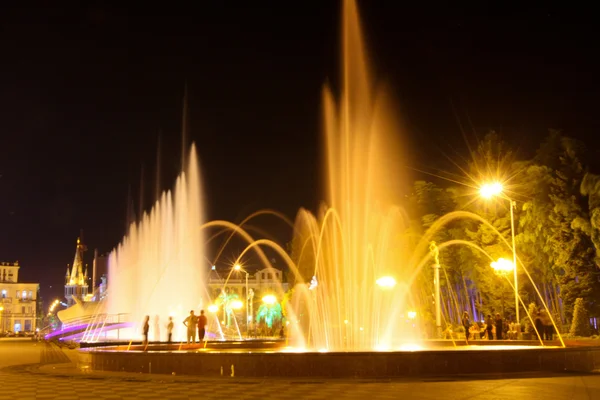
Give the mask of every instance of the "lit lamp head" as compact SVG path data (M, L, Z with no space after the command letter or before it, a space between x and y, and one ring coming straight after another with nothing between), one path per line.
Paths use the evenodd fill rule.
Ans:
M273 295L267 295L262 298L263 303L268 304L266 305L271 305L276 303L277 301L276 297Z
M208 309L209 312L214 313L218 312L219 308L217 305L213 304L211 305L209 305L207 309Z
M376 280L376 284L381 287L385 289L389 289L393 288L396 284L396 280L393 277L389 276L385 276Z
M417 312L415 311L409 311L407 314L408 318L412 320L414 320L416 318L417 314Z
M514 264L510 261L503 258L499 258L498 260L491 263L491 267L494 269L495 273L499 275L503 275L508 273L514 270Z
M480 187L480 195L484 198L488 199L499 195L503 192L503 186L501 183L497 182L492 182L494 183L489 183L485 184Z
M237 264L234 266L234 270L239 271L241 270L241 265Z
M238 310L242 308L243 306L243 302L239 300L233 300L231 304L232 309Z

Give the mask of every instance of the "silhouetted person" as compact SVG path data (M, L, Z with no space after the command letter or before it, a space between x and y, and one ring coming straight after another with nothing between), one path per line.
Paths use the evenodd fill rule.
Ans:
M486 327L488 338L488 340L493 340L493 334L494 322L491 316L491 314L488 314L486 320Z
M172 342L172 333L174 325L173 320L174 319L170 316L169 318L169 322L167 326L168 340L167 340L169 344Z
M143 341L144 349L145 351L148 345L149 325L149 318L151 318L147 315L146 315L144 320L143 331Z
M198 335L200 343L204 339L206 331L207 319L205 315L204 314L204 310L200 310L200 315L198 318Z
M534 321L535 327L537 332L536 333L536 337L543 340L543 336L545 331L541 313L538 311Z
M467 344L469 344L469 340L470 334L469 330L471 325L469 315L467 311L466 310L463 314L462 319L462 324L464 328L465 332L465 339Z
M187 344L194 343L196 333L197 318L194 314L194 312L192 309L189 316L183 321L183 323L187 328Z
M504 323L499 313L497 313L496 316L495 324L496 326L496 340L502 340L503 338Z

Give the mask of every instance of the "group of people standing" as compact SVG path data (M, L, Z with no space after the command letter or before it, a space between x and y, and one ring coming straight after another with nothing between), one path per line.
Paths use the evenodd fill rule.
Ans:
M478 333L480 339L486 338L490 340L494 339L499 340L503 340L506 332L507 339L513 339L514 333L514 328L510 327L502 318L498 312L493 319L491 314L488 314L482 327L476 322L472 325L468 313L469 312L465 311L461 321L465 331L465 338L468 343L472 333L475 340Z
M206 332L207 319L204 314L204 310L200 310L200 315L196 316L192 309L189 316L182 322L187 328L187 344L194 343L197 335L198 335L198 342L200 342L204 339ZM147 348L150 326L149 321L150 317L147 315L144 320L143 327L143 345ZM172 334L174 326L173 318L169 316L169 322L166 327L167 329L167 342L172 343ZM155 325L158 325L158 318L157 316ZM154 327L157 332L159 327Z
M187 328L187 344L194 343L197 333L198 337L198 342L202 342L205 336L206 332L207 319L204 314L204 310L201 310L199 316L195 315L192 309L189 316L182 322Z

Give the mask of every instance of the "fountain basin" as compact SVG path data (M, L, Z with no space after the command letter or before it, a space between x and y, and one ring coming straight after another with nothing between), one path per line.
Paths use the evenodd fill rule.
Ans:
M305 352L292 349L257 348L253 349L242 347L227 349L204 348L166 351L152 346L146 352L139 349L127 351L118 346L99 348L80 349L80 364L96 371L119 371L160 374L195 375L210 377L231 376L232 366L236 377L303 377L336 378L380 378L419 377L449 375L518 373L529 372L591 372L600 368L600 347L587 346L565 347L515 346L513 341L512 345L502 344L449 347L415 351L366 352Z

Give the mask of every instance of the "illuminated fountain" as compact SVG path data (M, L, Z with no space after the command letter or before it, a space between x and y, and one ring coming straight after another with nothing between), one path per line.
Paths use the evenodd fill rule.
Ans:
M281 214L271 211L258 211L239 224L223 221L202 222L202 207L197 159L193 148L187 171L178 179L173 193L165 193L149 214L138 224L132 225L129 234L110 257L107 314L130 314L130 320L138 324L148 314L153 322L157 315L164 326L169 315L182 322L191 309L205 308L210 312L208 329L213 337L238 340L244 338L234 314L228 311L223 298L219 315L219 304L211 304L205 288L204 230L220 228L209 240L224 233L231 233L216 256L215 263L233 235L238 235L249 244L232 264L238 266L248 252L255 252L264 267L273 267L262 248L269 247L280 255L292 272L294 288L291 295L285 293L281 284L275 294L285 310L288 343L295 349L326 351L418 350L424 348L422 330L426 317L419 314L433 309L433 269L426 269L434 264L429 248L434 235L455 219L471 218L487 225L511 248L496 229L476 214L460 211L441 216L420 239L409 236L409 220L398 201L403 198L399 189L403 181L400 148L394 143L397 134L384 96L373 88L369 75L356 5L353 0L344 0L342 44L343 54L341 94L337 102L328 86L323 93L327 189L327 201L315 215L304 209L300 210L295 221L291 257L279 244L267 239L255 239L243 228L246 222L260 215L271 214L286 220ZM233 315L234 334L226 335L218 320L221 313L228 318ZM467 241L455 240L439 244L439 250L454 245L469 246L491 258L484 250ZM246 314L254 318L246 298L236 299L236 309L246 308ZM180 323L175 323L174 340L184 340L184 333ZM438 328L456 322L437 319ZM140 338L139 324L137 331L128 332L130 338Z
M178 178L173 192L164 192L149 214L144 214L140 222L131 224L128 234L114 251L110 254L108 277L109 283L106 310L108 314L129 314L129 321L139 324L148 314L153 325L155 321L163 332L170 316L177 322L173 334L174 340L183 340L185 336L181 323L189 313L190 308L198 311L207 300L207 292L205 288L205 265L202 230L198 229L203 219L203 209L198 161L194 147L192 147L187 168ZM139 325L134 332L119 332L120 338L140 338Z

